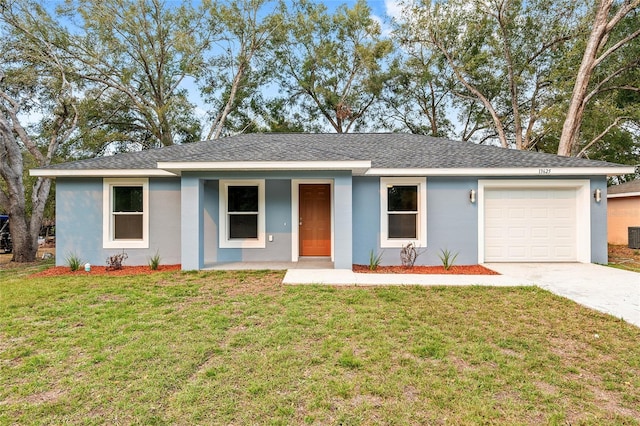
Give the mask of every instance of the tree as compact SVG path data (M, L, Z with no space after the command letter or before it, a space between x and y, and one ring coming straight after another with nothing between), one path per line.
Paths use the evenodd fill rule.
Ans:
M415 134L426 134L436 137L449 136L453 131L453 126L446 114L451 105L452 92L445 85L441 76L443 71L439 58L421 44L405 44L406 55L398 59L398 63L393 68L397 71L387 89L383 93L382 98L386 107L382 112L380 119L388 128L406 129Z
M201 87L206 102L212 105L212 123L206 139L217 139L223 135L227 125L228 118L235 113L242 115L240 111L260 99L259 90L272 76L274 63L270 51L275 48L281 38L280 34L284 28L282 14L275 10L269 12L268 8L272 6L272 2L265 0L241 0L224 3L214 2L206 6L213 54L207 60L207 71Z
M207 47L206 34L201 34L202 25L202 15L188 4L178 6L168 5L160 0L69 0L60 12L75 26L68 36L61 40L59 47L78 63L78 76L86 81L89 86L85 96L105 119L104 123L95 122L83 130L88 132L94 130L104 133L114 133L138 134L134 138L145 148L170 145L199 138L199 127L193 116L194 106L189 103L183 84L188 77L196 77L202 68L202 53Z
M352 8L342 5L331 15L325 6L302 0L285 12L286 5L281 6L289 24L286 39L275 53L280 66L280 83L292 101L296 103L307 124L307 128L329 128L339 133L346 133L358 127L366 127L367 114L380 97L392 74L386 62L392 52L393 46L391 41L382 37L380 26L371 15L371 11L364 0L358 0Z
M433 54L442 56L447 67L445 74L452 76L449 85L458 99L468 110L467 118L474 118L482 121L471 126L475 129L487 129L486 121L492 124L488 137L496 136L502 146L528 150L536 143L535 131L541 108L550 86L549 76L556 60L562 53L565 43L574 38L576 29L574 24L581 3L567 0L554 2L543 0L522 1L518 0L477 0L471 1L451 0L447 2L421 2L415 7L406 9L407 20L404 25L409 35L405 43L421 43L433 50ZM477 104L482 106L483 114L477 115Z
M631 46L633 41L638 39L640 35L640 27L638 21L637 11L640 6L640 0L625 0L619 3L612 0L600 0L596 6L591 29L577 73L565 120L563 126L558 149L558 154L568 156L578 153L580 131L587 104L600 94L614 89L621 90L640 91L639 85L622 86L616 83L622 75L637 72L640 62L637 55L620 55L620 51ZM606 73L594 84L590 84L592 78L597 71L608 60L612 60L616 65ZM618 126L622 120L617 119L608 130ZM615 29L623 26L627 31L616 33Z
M70 78L70 65L56 48L49 29L56 26L41 6L25 1L5 1L0 4L0 31L3 41L0 47L0 176L2 180L0 187L0 207L9 213L13 245L13 260L17 262L29 262L35 260L38 245L37 240L51 186L50 178L36 177L30 189L25 182L25 163L42 167L50 164L59 147L68 140L76 125L78 114L75 106L74 83ZM29 114L42 117L37 124L30 126L28 122Z

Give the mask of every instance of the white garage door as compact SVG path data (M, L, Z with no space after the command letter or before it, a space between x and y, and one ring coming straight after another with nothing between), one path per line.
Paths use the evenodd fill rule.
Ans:
M487 188L484 195L485 215L485 262L520 262L577 261L576 240L576 188L560 188L544 189L540 188L510 189Z

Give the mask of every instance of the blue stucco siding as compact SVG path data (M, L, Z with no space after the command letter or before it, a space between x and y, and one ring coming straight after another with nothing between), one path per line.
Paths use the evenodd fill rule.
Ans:
M161 264L181 264L181 237L180 178L150 178L149 183L149 249L127 249L129 256L127 263L134 265L129 260L134 261L139 265L148 264L149 258L157 252L160 256Z
M353 205L352 209L353 243L353 262L357 264L368 264L371 250L376 254L381 253L380 244L380 177L353 177ZM391 259L385 258L386 263Z
M287 262L291 260L291 181L286 179L265 179L265 231L266 237L265 248L219 248L219 241L218 227L219 219L219 179L205 181L204 190L204 246L204 265L210 265L220 263L246 261L244 262L261 261ZM273 241L268 241L271 234Z
M149 247L142 249L127 248L127 265L144 265L158 251L164 264L182 263L184 269L198 269L218 263L241 261L288 262L292 257L292 179L333 180L334 259L336 268L349 268L352 263L368 264L370 252L382 253L382 264L400 264L400 248L380 248L380 177L351 176L349 172L282 172L185 173L181 178L149 178ZM438 255L443 248L458 254L456 264L473 264L478 262L478 203L469 203L469 190L478 190L478 177L427 177L427 247L422 249L416 265L441 265ZM103 178L58 178L56 192L57 248L56 265L65 265L67 256L74 254L93 265L104 265L106 257L122 250L103 248ZM266 239L264 248L220 248L218 231L219 215L219 180L234 179L265 179L265 229ZM591 262L607 263L606 177L593 175L590 179L590 200ZM596 189L602 190L602 200L598 204L592 197ZM586 179L583 175L548 179ZM541 177L521 179L545 180Z
M469 202L469 191L477 188L477 178L428 177L427 182L427 246L419 249L420 254L416 260L416 265L441 265L438 255L440 249L447 249L458 253L457 264L477 264L477 241L478 237L477 224L478 220L477 205ZM382 265L400 265L400 248L381 248L380 243L380 177L354 177L353 190L353 255L354 263L369 264L369 255L372 250L377 254L382 254Z
M204 181L193 175L183 174L181 181L180 200L182 212L180 242L181 240L181 261L183 270L197 270L204 268L204 253L202 249L204 241L204 214L203 210L204 190Z
M88 178L78 179L58 178L56 182L56 265L64 266L69 255L77 255L85 262L103 265L106 259L102 247L103 196L102 192L103 184L101 178Z
M353 210L353 205L352 201L353 197L353 183L351 173L340 172L334 179L334 267L337 269L351 269L353 262Z
M105 265L107 256L120 252L117 248L103 249L103 178L58 178L56 184L56 264L62 266L66 264L66 259L73 254L94 265ZM128 256L125 265L146 265L151 256L158 252L163 264L171 264L180 263L180 179L151 178L149 182L149 249L124 249Z
M606 192L607 184L606 177L601 176L591 177L590 194L594 193L596 189L600 189L602 195L601 202L597 203L592 195L590 200L591 210L591 260L593 263L608 264L607 227L607 201Z
M476 264L478 260L478 214L477 203L471 203L469 197L470 190L477 190L477 178L457 177L429 177L427 181L427 247L423 254L418 258L419 264L432 265L440 265L441 261L438 256L442 250L448 250L454 253L459 253L455 264Z

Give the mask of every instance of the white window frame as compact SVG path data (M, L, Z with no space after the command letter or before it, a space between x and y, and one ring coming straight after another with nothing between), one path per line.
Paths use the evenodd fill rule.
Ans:
M381 248L400 248L411 242L418 247L427 247L427 222L426 177L390 177L392 178L380 177L380 230ZM418 204L416 238L412 239L388 238L388 187L393 185L408 186L417 186Z
M265 209L265 181L263 180L219 180L219 187L220 197L219 204L219 248L266 248L265 230L266 226ZM258 186L258 238L234 239L229 239L228 202L228 188L231 186Z
M103 248L149 248L149 178L103 178ZM114 239L113 192L113 188L121 186L142 187L143 193L143 213L142 211L143 222L142 226L143 235L142 239Z

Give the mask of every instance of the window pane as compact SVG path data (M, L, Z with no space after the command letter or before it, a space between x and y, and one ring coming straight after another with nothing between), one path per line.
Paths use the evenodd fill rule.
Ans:
M417 238L417 214L388 214L388 238L404 238L413 239Z
M143 239L143 215L122 215L114 214L114 239Z
M387 189L388 193L388 211L418 211L418 203L417 186L394 186Z
M258 238L258 214L241 215L229 214L229 238L232 239Z
M228 186L228 212L258 212L258 186Z
M114 201L113 199L114 212L143 212L143 191L142 187L119 187L117 186L113 188Z

